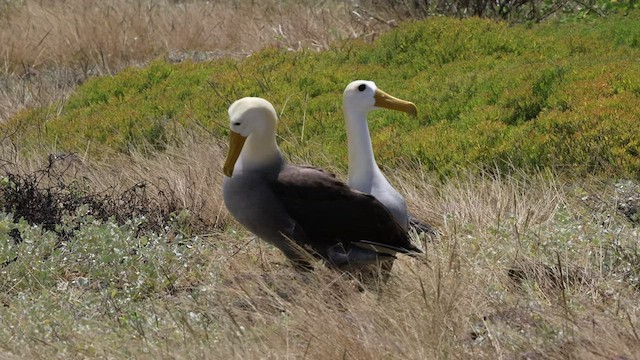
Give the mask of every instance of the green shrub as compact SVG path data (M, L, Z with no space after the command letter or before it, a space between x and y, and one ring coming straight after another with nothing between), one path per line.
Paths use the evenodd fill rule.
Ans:
M622 175L638 175L640 146L640 69L639 65L640 12L627 15L573 22L514 26L477 19L462 20L438 18L402 24L370 45L357 41L336 42L331 50L320 53L308 50L296 52L267 48L241 61L220 60L204 63L169 64L159 60L142 69L130 68L114 76L93 79L81 86L58 115L53 109L37 109L19 114L3 127L9 133L18 128L11 139L23 146L43 141L57 144L57 148L104 153L103 147L126 152L133 146L148 146L161 151L167 142L180 142L177 129L194 129L202 125L218 138L227 135L227 108L232 101L244 96L261 96L272 102L281 114L279 133L281 146L289 155L319 165L331 164L346 169L346 140L342 111L342 91L347 83L357 78L374 80L379 87L396 96L415 102L420 112L417 120L392 111L380 111L370 114L370 128L377 159L384 167L414 159L426 169L446 174L471 166L482 169L499 167L508 170L514 167L532 170L550 167L580 172L604 172Z

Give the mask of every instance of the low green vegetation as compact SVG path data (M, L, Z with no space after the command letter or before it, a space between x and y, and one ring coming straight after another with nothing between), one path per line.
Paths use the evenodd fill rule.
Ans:
M227 133L226 109L231 102L243 96L261 96L271 101L281 113L280 142L289 155L320 165L333 164L346 169L346 137L343 122L341 94L346 84L355 79L372 79L388 93L415 102L420 112L416 120L392 111L379 111L369 115L375 154L382 165L391 166L400 161L420 164L424 169L446 175L466 167L534 170L548 167L580 173L598 173L638 176L640 161L640 12L627 15L572 22L512 26L479 19L463 20L437 18L402 24L370 45L354 41L336 42L331 50L319 53L311 51L292 52L271 47L240 61L219 60L203 63L168 64L161 59L144 68L129 68L112 77L95 78L82 85L61 110L51 107L22 112L2 127L23 149L40 142L53 143L57 148L99 154L106 148L124 152L142 145L162 150L168 143L179 142L183 130L205 128L220 139Z

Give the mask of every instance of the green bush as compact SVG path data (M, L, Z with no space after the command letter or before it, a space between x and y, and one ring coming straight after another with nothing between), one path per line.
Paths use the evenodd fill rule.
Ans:
M319 53L308 50L295 53L269 47L241 61L221 60L204 63L169 64L159 60L142 69L130 68L114 76L89 80L72 96L59 115L52 109L37 109L21 113L2 127L23 147L43 141L55 144L59 148L104 154L104 148L125 152L141 144L161 151L168 142L179 142L181 130L203 126L218 138L227 135L227 106L242 96L261 96L272 102L281 114L280 134L282 148L292 156L319 165L333 164L345 170L347 161L341 97L345 84L355 79L370 79L393 95L415 102L420 112L417 120L389 110L370 113L370 128L378 163L392 167L398 162L416 161L427 170L448 174L464 167L538 170L550 167L572 171L640 175L640 130L640 12L627 15L571 22L513 26L479 19L462 20L439 18L405 23L369 45L356 41L336 42L331 50Z

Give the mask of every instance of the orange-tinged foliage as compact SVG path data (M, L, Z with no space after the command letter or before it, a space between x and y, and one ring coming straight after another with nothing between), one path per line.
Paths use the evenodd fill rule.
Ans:
M340 168L346 167L346 139L341 108L343 87L350 81L361 78L374 80L384 91L416 103L419 110L418 118L412 119L401 113L383 110L370 114L370 128L377 160L385 167L397 162L418 161L425 169L447 174L465 168L509 170L515 168L535 170L549 167L580 172L599 172L638 175L638 140L640 124L640 50L634 40L640 36L640 12L624 17L612 17L581 23L552 23L514 27L483 20L432 19L403 24L369 46L358 42L344 42L322 53L308 51L290 52L273 47L265 49L241 61L221 60L173 65L158 61L143 69L128 69L113 77L93 79L82 86L58 115L44 108L17 115L5 128L30 124L38 129L36 136L23 132L16 133L15 140L29 143L35 140L56 141L59 147L84 151L90 142L96 152L102 145L121 152L142 144L161 149L169 142L179 142L175 130L203 126L217 136L226 135L226 109L231 102L243 96L261 96L274 103L282 118L279 132L282 148L292 156L298 156L318 165L329 163Z

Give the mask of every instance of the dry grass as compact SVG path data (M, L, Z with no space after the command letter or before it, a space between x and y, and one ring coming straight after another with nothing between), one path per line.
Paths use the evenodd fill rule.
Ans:
M111 154L108 161L98 162L88 159L82 154L62 153L50 148L42 148L39 153L22 154L13 147L6 144L1 148L0 157L4 173L21 174L31 174L46 168L53 159L53 179L44 178L41 187L51 186L46 181L62 181L66 183L81 180L92 193L102 193L117 194L142 184L152 187L148 193L152 203L170 202L179 209L186 209L193 214L194 223L185 225L195 226L200 233L205 227L214 230L224 228L226 211L222 202L220 185L222 181L221 162L224 146L220 141L211 140L205 141L204 136L184 133L181 145L167 148L165 152L143 155L134 151L129 155Z
M360 15L346 2L338 0L293 2L276 0L260 2L228 1L116 0L107 2L94 0L42 1L27 0L17 5L1 5L0 10L0 63L2 67L0 78L0 122L21 109L63 101L75 85L92 76L113 74L124 67L141 65L156 57L164 57L171 61L182 61L187 58L201 61L224 56L238 58L246 56L268 45L274 45L293 50L304 48L326 49L330 42L340 39L360 37L370 39L389 26L381 21Z
M350 36L344 6L337 2L327 5L336 13L331 13L313 2L291 3L273 1L260 4L227 1L219 2L193 1L178 2L165 0L155 1L129 1L119 0L106 2L72 0L49 2L28 1L5 14L0 40L5 44L3 58L7 67L38 67L44 64L76 64L89 70L109 74L114 69L137 62L144 62L152 57L174 52L179 54L191 51L218 52L207 56L226 55L244 56L271 43L278 43L284 46L313 46L324 49L333 36Z
M434 178L432 174L426 174L417 166L409 170L388 172L394 184L405 194L410 210L421 218L437 221L450 221L441 217L442 214L450 214L451 218L460 223L472 225L484 230L509 219L517 219L515 226L526 232L529 225L543 223L553 217L558 206L562 205L564 201L562 185L556 183L557 179L551 175L545 179L543 174L533 177L529 174L516 172L507 177L498 170L491 174L486 172L477 177L471 171L465 176L450 179L443 185L441 180ZM448 197L445 208L435 208L432 199ZM471 183L468 178L474 178Z
M321 267L311 274L296 273L278 251L258 240L230 220L221 202L219 169L224 157L223 144L195 135L185 139L185 145L154 157L135 156L98 164L80 157L79 170L97 189L115 183L135 183L143 179L175 189L187 207L195 207L214 224L192 248L180 248L181 260L173 267L170 258L150 257L135 266L143 273L147 267L166 268L173 276L169 291L160 286L151 296L136 300L111 297L112 290L91 285L105 279L89 279L89 285L79 285L74 274L43 293L37 286L18 295L10 291L2 293L4 330L0 338L0 349L23 358L111 357L116 358L355 358L359 359L504 358L550 359L561 358L608 358L631 359L640 349L637 335L640 317L638 282L609 264L605 253L609 242L629 246L639 241L638 232L615 220L605 226L591 220L603 214L588 213L574 198L575 184L566 185L553 175L465 176L441 182L410 170L399 171L392 179L402 190L415 214L437 225L442 234L426 245L428 263L402 257L397 263L390 283L377 290L360 291L355 279ZM38 161L13 157L18 167L37 168ZM153 251L175 246L170 234ZM29 303L19 299L28 295Z

